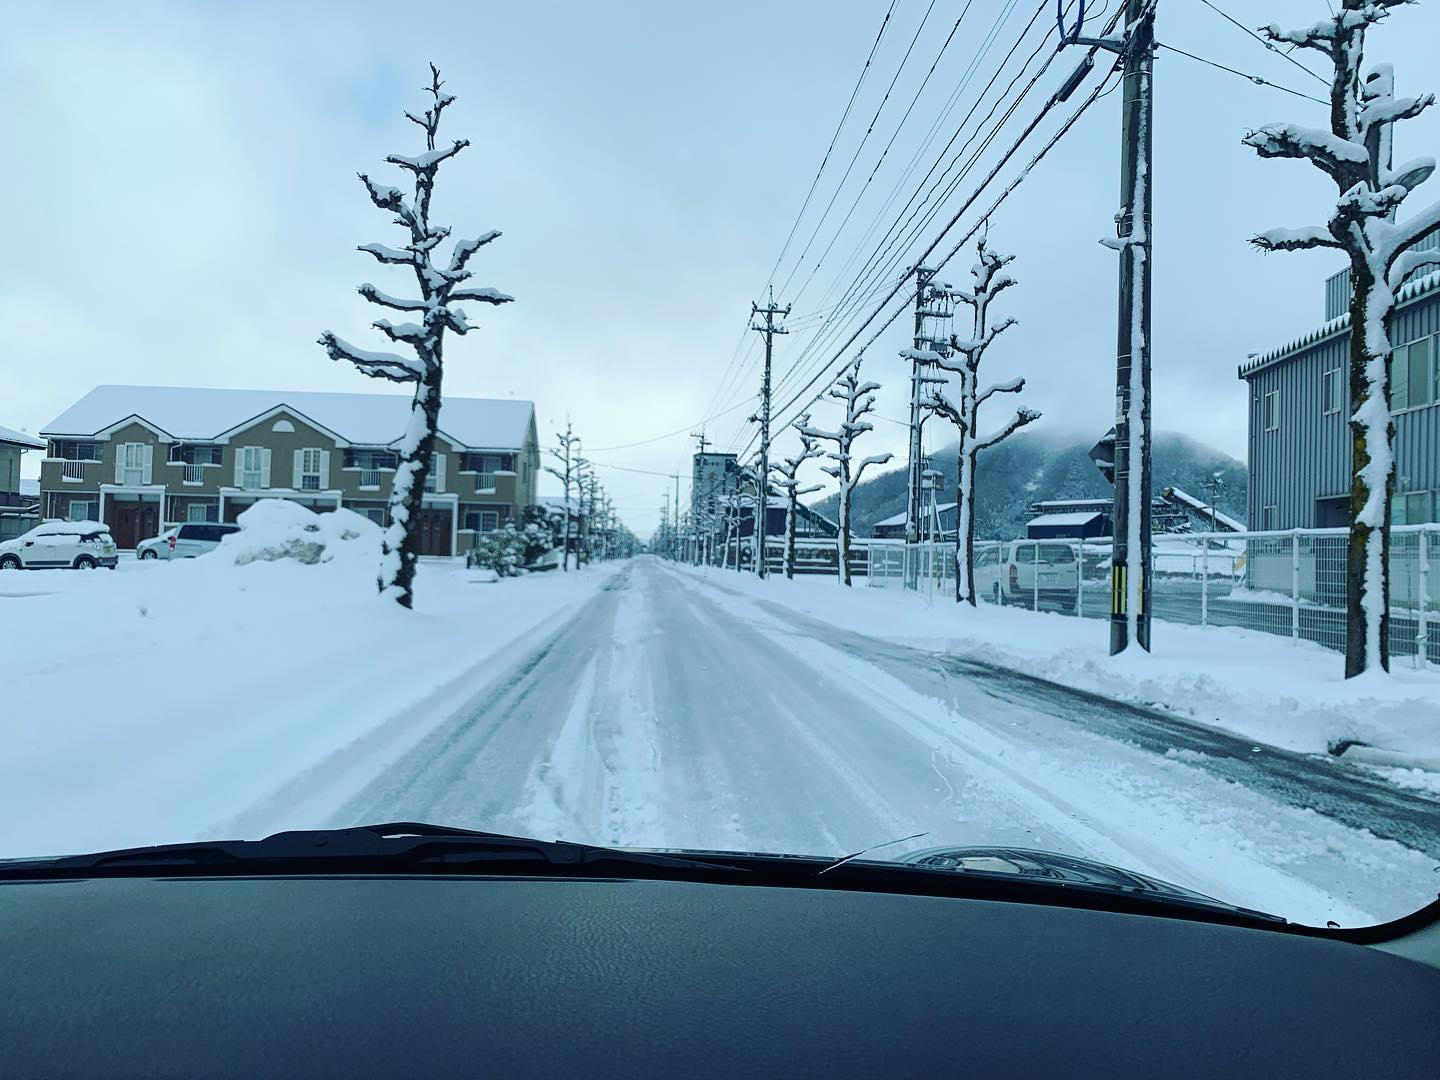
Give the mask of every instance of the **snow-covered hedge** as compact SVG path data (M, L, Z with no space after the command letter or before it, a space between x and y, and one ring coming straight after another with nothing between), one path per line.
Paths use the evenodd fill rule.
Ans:
M367 518L347 509L316 513L296 503L280 498L261 499L237 517L241 532L225 537L219 552L238 566L260 561L292 560L307 565L331 562L337 558L374 560L378 557L381 529Z
M550 548L550 539L545 530L536 524L529 524L519 531L510 522L498 529L479 535L467 556L467 565L490 569L500 576L516 576L524 572L524 568Z

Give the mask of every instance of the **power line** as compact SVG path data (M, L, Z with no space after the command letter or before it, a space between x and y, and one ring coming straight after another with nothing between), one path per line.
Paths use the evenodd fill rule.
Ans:
M586 448L586 453L604 452L630 448L638 446L647 445L667 439L689 431L721 416L731 413L748 405L756 395L750 397L719 412L711 414L674 431L661 435L629 443L603 447Z
M1182 49L1157 41L1155 46L1162 48L1223 71L1233 74L1257 85L1270 87L1287 93L1328 107L1330 102L1265 79L1199 56Z
M817 187L818 183L870 68L874 57L890 21L897 0L891 0L891 4L884 17L847 103L799 211L767 280L767 287L774 278Z
M1311 77L1328 87L1330 83L1323 77L1301 63L1288 53L1280 51L1276 44L1262 37L1252 29L1241 23L1209 0L1201 0L1205 5L1267 49L1291 63Z
M1018 186L1099 97L1114 73L1113 67L1032 158L1022 171L1000 193L976 224L934 268L937 272L945 266L980 227ZM920 264L933 251L979 194L1057 102L1053 96L987 176L978 190L971 195L916 261ZM903 286L898 282L884 300L804 386L775 412L782 413L791 408L848 350ZM875 331L861 348L861 352L868 348L909 304L908 298ZM805 407L817 400L822 392L812 396Z

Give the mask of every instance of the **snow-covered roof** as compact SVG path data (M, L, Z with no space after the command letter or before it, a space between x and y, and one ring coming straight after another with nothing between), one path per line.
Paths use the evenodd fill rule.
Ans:
M410 395L147 386L103 385L93 389L43 429L41 434L53 437L90 437L135 416L177 440L212 440L282 405L350 444L387 445L401 438L411 407ZM524 400L447 397L443 399L439 422L440 432L458 445L477 450L517 450L523 447L533 415L533 403Z
M1061 512L1068 509L1095 508L1104 508L1110 506L1113 501L1110 497L1100 498L1056 500L1038 501L1032 504L1032 511L1039 513L1054 512Z
M906 523L907 513L903 511L897 514L882 520L874 522L872 527L883 527L903 525ZM944 514L954 510L957 504L952 502L937 505L937 513Z
M1348 331L1350 319L1348 311L1310 332L1269 351L1253 355L1238 367L1239 378L1247 378L1262 369L1292 354L1328 338ZM1396 291L1396 309L1440 289L1440 270L1415 277Z
M1030 520L1027 526L1077 526L1088 524L1101 515L1101 511L1079 511L1075 512L1043 514Z
M573 498L568 500L562 495L540 495L536 497L537 505L562 511L566 509L567 503L572 513L578 512L577 502Z
M20 446L29 449L44 449L47 445L42 441L34 437L0 425L0 443Z

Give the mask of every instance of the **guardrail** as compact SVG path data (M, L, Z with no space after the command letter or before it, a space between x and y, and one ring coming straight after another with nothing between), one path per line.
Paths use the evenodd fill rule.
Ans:
M1155 619L1201 626L1236 626L1314 642L1335 650L1345 649L1348 534L1344 529L1162 534L1153 538L1151 611ZM976 597L982 601L1091 618L1109 618L1111 540L1049 539L975 543ZM1390 656L1412 658L1417 668L1440 660L1440 524L1392 527L1390 558L1391 621ZM905 588L907 579L917 581L921 591L954 588L954 544L870 544L867 582L871 587ZM1011 553L1042 552L1040 563L1016 560L1017 577L1010 578ZM1063 546L1072 563L1047 563L1043 549Z

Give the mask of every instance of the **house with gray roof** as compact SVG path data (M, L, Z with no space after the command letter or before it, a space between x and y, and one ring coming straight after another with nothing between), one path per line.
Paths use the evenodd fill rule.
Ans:
M104 520L120 548L130 548L175 523L231 521L260 498L285 498L321 512L346 506L384 525L399 441L410 415L411 397L399 395L105 385L92 390L40 431L47 454L41 464L40 507L44 518ZM434 457L417 524L421 554L450 555L468 548L477 534L521 518L525 507L534 504L540 457L532 402L449 397L442 404Z
M0 425L0 540L10 539L25 532L38 523L38 499L28 482L20 479L22 455L29 450L43 450L47 444L37 438Z

